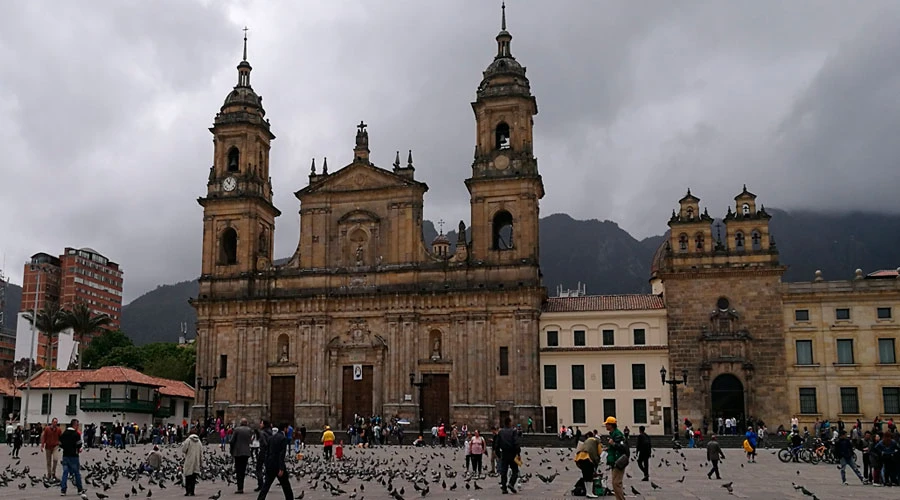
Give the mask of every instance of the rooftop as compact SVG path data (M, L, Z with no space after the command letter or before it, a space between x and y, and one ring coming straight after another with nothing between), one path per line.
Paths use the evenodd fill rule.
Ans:
M590 296L556 297L550 298L544 303L543 312L547 313L560 312L620 311L653 310L665 309L665 305L661 295L637 294L627 294L625 295L596 295Z
M194 389L185 382L149 376L133 369L124 367L113 366L90 370L71 370L50 372L43 370L37 373L32 380L31 385L33 389L77 389L87 384L127 384L147 386L157 388L161 395L191 399L194 399ZM23 383L20 388L24 387Z

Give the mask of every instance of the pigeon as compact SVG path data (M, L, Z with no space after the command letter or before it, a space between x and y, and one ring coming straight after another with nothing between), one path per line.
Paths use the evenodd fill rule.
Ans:
M221 496L221 490L217 490L219 491L217 493L213 495L208 497L209 500L219 500L219 499Z
M682 478L676 481L679 483L683 483L685 479L685 476L682 476Z
M733 482L731 482L721 485L724 489L725 487L729 493L733 493Z
M651 487L655 490L657 489L661 489L661 487L656 484L655 483L651 481L650 483Z
M631 486L631 492L635 495L639 496L642 494L633 486Z

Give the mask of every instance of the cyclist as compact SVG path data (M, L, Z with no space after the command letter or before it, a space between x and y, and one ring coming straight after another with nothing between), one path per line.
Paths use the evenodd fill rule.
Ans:
M799 454L802 449L803 445L803 439L798 432L794 431L790 436L791 442L791 453L793 458L793 462L799 462Z

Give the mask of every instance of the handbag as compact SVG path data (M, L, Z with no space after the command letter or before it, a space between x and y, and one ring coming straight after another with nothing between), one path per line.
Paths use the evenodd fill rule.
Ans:
M623 454L618 457L614 464L614 467L619 470L624 470L627 466L629 461L629 457L627 454Z

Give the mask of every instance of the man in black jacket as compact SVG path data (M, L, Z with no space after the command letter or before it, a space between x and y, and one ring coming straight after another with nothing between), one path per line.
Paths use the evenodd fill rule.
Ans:
M500 430L496 438L499 442L498 446L500 453L500 465L501 487L502 493L507 495L508 491L516 493L515 487L518 477L519 472L516 458L520 452L520 447L518 441L518 433L512 426L511 418L507 417L504 423L504 428ZM509 469L513 471L509 478L509 482L507 482L507 477Z
M644 475L642 481L649 481L649 460L652 452L652 448L650 436L645 433L645 426L639 426L639 435L637 439L636 449L637 453L637 465Z
M272 484L277 479L281 486L284 494L285 500L293 500L292 490L289 479L289 473L287 470L285 460L286 453L290 443L284 432L279 429L273 429L273 434L269 437L268 444L268 450L265 461L266 474L265 481L259 494L258 500L264 500Z
M258 485L254 491L258 492L261 491L265 482L264 466L269 448L269 440L271 436L270 429L270 423L266 420L261 420L259 429L257 431L257 438L259 442L259 450L257 456L255 468Z
M245 417L241 421L239 426L234 429L231 436L230 453L234 457L237 487L236 494L242 494L243 492L247 466L251 452L250 446L253 438L253 432L248 425L248 421Z
M76 486L80 495L84 494L85 491L83 487L80 471L79 454L82 447L82 441L80 433L78 431L79 421L76 419L72 419L70 425L61 435L59 439L60 446L62 450L62 468L61 491L62 495L66 494L69 473L74 476Z

